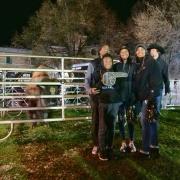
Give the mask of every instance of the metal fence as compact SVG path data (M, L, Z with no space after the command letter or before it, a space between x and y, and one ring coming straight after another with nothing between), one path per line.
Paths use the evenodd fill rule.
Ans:
M51 68L41 68L41 69L29 67L27 68L20 68L17 66L5 68L0 68L0 75L1 79L0 84L0 107L1 117L0 124L10 124L11 126L10 130L7 136L0 140L0 141L6 139L12 132L13 124L25 123L44 122L50 122L57 121L72 120L91 119L91 117L87 116L66 117L65 110L71 109L75 110L84 109L89 109L89 97L85 94L84 79L86 70L82 70L81 71L80 65L84 61L83 69L85 64L88 65L87 61L93 60L90 58L58 57L50 56L43 56L11 54L0 54L0 57L15 57L24 58L32 61L31 64L32 64L38 61L46 61L51 62ZM164 109L169 108L173 108L176 106L180 106L180 80L171 80L171 96L163 96L162 106ZM54 110L58 110L59 114L59 117L53 118L48 118L46 112L42 119L23 119L23 120L19 118L22 112L33 111L37 110L41 111ZM44 87L57 87L57 93L49 92L49 94L33 95L27 95L24 88L28 85L38 85ZM49 80L44 82L40 82L32 81L31 74L36 71L49 73ZM47 99L47 106L31 107L28 106L27 100L32 99L36 99L38 98ZM2 118L7 114L13 114L10 118L6 120ZM78 64L77 68L75 68L74 64ZM55 79L57 81L52 81Z
M163 92L162 104L162 108L165 109L174 109L178 107L180 107L180 80L174 79L176 80L170 80L170 90L171 90L170 94L169 94L165 96L164 97L165 92Z
M85 70L80 70L72 69L72 64L78 62L87 62L93 59L87 58L61 57L47 56L24 55L10 54L0 54L0 57L12 57L27 58L32 60L32 64L38 60L42 62L47 61L51 62L52 67L42 68L20 68L17 66L5 68L0 68L0 74L1 78L0 85L0 105L1 119L0 124L11 124L11 129L8 135L4 138L2 140L6 139L12 132L13 124L23 123L48 122L69 120L73 120L90 119L90 116L77 116L72 117L66 116L65 110L71 109L75 110L84 109L89 109L89 98L86 94L84 84ZM48 118L46 114L40 119L23 119L23 120L19 118L22 112L33 111L37 110L42 111L53 110L57 110L59 113L59 117L53 118ZM56 87L56 93L50 92L48 94L34 95L27 95L24 88L28 85L37 85L42 87L46 89L46 87ZM31 74L38 71L39 72L46 72L49 76L49 80L44 82L40 82L32 81ZM45 99L47 106L32 107L28 107L27 101L31 99L36 99L38 98ZM8 114L12 114L11 119L4 120L2 118Z

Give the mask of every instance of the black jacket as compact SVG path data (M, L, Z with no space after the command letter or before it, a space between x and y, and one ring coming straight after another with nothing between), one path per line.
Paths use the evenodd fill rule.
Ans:
M98 88L96 87L99 81L100 77L100 72L102 68L102 60L99 56L99 58L97 58L90 62L90 63L87 70L85 77L85 87L87 92L88 92L90 88ZM91 96L92 100L96 100L94 101L98 100L98 96L100 95L96 94L98 95L94 95L90 94L90 98Z
M96 87L96 85L99 81L100 77L100 73L102 68L102 59L101 58L98 58L94 59L91 63L94 69L94 71L91 75L91 78L90 87Z
M115 72L124 72L128 73L128 77L126 78L117 78L117 82L119 86L119 93L123 101L124 102L128 105L132 104L134 100L133 83L135 76L136 64L131 62L132 61L128 61L125 63L121 62L114 64L114 68L113 66Z
M146 56L144 59L139 61L137 58L136 63L136 71L135 76L134 87L135 93L137 100L143 100L159 96L160 94L161 87L162 83L161 73L159 65L157 61L153 60L150 56Z

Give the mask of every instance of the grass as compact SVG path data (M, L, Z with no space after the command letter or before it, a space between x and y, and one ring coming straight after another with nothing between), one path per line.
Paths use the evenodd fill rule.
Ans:
M16 143L14 143L12 139L9 139L8 141L1 143L0 148L0 175L1 179L27 179L27 174L25 169L24 168L23 164L21 162L21 154L19 154L18 150L17 152L18 146Z
M53 122L48 124L42 124L32 129L30 124L26 124L16 125L13 133L10 138L0 144L0 179L58 179L128 179L142 180L167 179L178 180L180 176L179 174L180 164L180 133L179 129L180 115L180 111L173 110L175 111L162 111L162 115L160 121L159 135L160 151L161 156L157 159L142 160L137 158L136 155L131 153L123 154L119 152L119 147L120 141L118 129L116 131L114 142L114 153L117 159L107 162L100 162L97 157L91 157L91 150L92 146L91 137L91 121L77 121ZM141 145L141 130L138 122L135 127L136 129L136 137L135 142L138 149ZM77 111L73 110L65 113L68 116L77 115L81 116L90 114L86 111ZM1 125L0 130L1 135L5 133L7 127Z

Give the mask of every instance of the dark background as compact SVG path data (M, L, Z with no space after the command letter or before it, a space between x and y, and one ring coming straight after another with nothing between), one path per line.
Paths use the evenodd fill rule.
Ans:
M40 7L43 1L44 0L1 0L0 5L0 23L1 21L0 30L0 46L9 46L11 42L11 38L14 36L15 32L21 32L23 28L23 26L27 25L30 16L32 16ZM138 0L105 0L107 4L116 14L120 21L124 22L125 23L130 15L132 7L135 3ZM56 0L51 0L54 1Z

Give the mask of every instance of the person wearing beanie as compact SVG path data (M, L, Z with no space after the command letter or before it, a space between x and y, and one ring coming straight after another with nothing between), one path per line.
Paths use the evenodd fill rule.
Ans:
M127 46L122 46L119 51L119 58L120 62L116 63L114 66L114 70L117 72L126 72L128 75L128 77L126 78L117 79L118 82L120 86L120 92L119 92L122 98L123 104L120 106L118 114L118 122L121 138L122 136L122 142L120 147L120 151L122 152L126 152L129 148L130 150L130 152L136 152L136 148L134 144L134 116L132 116L133 110L133 100L134 100L133 96L132 87L132 83L134 78L135 68L135 63L133 63L131 58L130 57L130 52ZM125 126L126 120L128 125L129 139L127 143L126 144L125 130Z
M150 130L153 128L153 123L156 118L157 114L155 111L155 107L156 105L154 99L160 95L159 86L160 88L161 80L160 69L156 62L152 60L151 56L147 55L145 47L143 45L139 45L135 48L136 66L136 72L134 84L135 94L136 98L140 105L140 109L141 115L140 120L142 128L142 147L139 152L141 156L146 157L150 157L150 153L151 149L150 145L152 144L150 142L154 136L153 131Z

